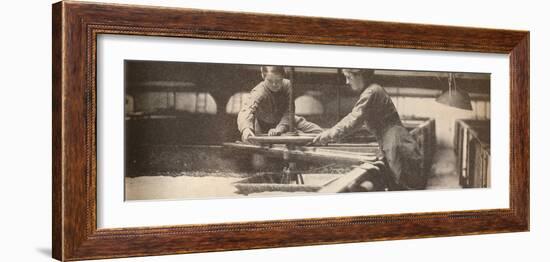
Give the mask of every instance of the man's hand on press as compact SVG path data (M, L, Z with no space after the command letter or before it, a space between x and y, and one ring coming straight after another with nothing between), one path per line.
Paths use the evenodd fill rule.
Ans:
M324 131L319 134L313 139L312 144L322 145L326 145L332 140L334 136L332 128Z
M271 136L279 136L283 133L285 132L279 128L273 128L268 131L268 135Z
M254 131L249 128L248 128L244 130L243 129L242 136L242 141L245 142L250 143L249 139L250 137L254 137L255 136Z

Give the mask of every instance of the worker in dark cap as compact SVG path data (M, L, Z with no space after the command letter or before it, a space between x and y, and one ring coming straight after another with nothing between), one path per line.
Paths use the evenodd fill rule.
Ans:
M242 140L248 143L248 138L256 134L265 133L271 136L278 136L289 131L289 100L291 84L290 80L284 78L285 74L285 69L281 66L261 66L261 74L263 81L253 88L248 99L239 112L237 120L238 128L242 135ZM295 116L294 123L296 131L306 133L319 133L323 131L318 125L314 124L299 116Z
M317 144L326 144L350 134L364 125L368 131L376 136L380 149L383 154L389 176L385 176L390 190L424 189L426 185L426 178L422 169L422 155L416 142L401 122L396 108L387 92L379 85L370 82L374 74L374 70L358 69L344 69L343 73L346 78L346 82L352 90L360 95L351 112L330 129L326 130L315 137L313 142Z

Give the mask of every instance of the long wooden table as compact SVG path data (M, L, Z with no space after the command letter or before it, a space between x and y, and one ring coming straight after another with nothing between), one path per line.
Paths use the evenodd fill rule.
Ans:
M334 162L354 165L358 165L367 162L372 162L377 160L377 155L379 150L377 143L361 144L330 144L327 146L297 146L293 149L290 149L283 145L274 145L268 146L251 144L239 142L223 143L225 150L231 150L249 153L258 153L270 157L278 157L282 158L286 155L292 159L298 161L323 162Z

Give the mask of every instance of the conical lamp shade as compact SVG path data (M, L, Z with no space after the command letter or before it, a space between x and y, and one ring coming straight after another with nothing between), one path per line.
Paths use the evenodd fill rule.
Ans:
M435 100L439 103L453 107L462 109L467 110L472 110L471 99L467 92L463 92L456 89L452 90L445 91Z

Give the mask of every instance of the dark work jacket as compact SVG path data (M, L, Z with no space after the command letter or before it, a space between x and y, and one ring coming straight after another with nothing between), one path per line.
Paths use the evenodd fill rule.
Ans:
M375 134L381 150L383 154L391 172L390 176L390 189L424 189L426 180L422 171L422 155L416 142L402 124L397 111L390 97L385 90L380 85L372 84L363 91L351 112L332 128L330 134L332 140L343 137L352 133L360 127L365 126L369 132Z
M251 90L249 98L245 102L240 111L237 118L237 122L238 128L241 133L244 129L249 128L255 131L255 124L259 123L264 125L264 132L266 132L268 128L276 127L279 131L284 132L288 131L289 121L289 93L291 82L287 79L283 79L283 87L277 92L271 92L266 86L264 80Z

